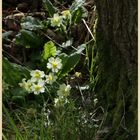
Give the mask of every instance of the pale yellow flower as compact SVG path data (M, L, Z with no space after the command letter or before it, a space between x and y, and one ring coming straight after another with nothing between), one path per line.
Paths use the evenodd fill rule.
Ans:
M67 98L59 97L60 98L55 98L54 101L54 106L57 107L61 107L65 105L66 103L70 103L69 102Z
M58 58L55 58L51 57L51 59L50 57L48 61L49 61L47 64L47 68L52 69L52 72L56 72L56 73L60 70L62 66L61 59L57 57Z
M51 26L56 27L60 27L60 26L62 23L62 17L57 14L54 14L53 18L51 18Z
M66 97L70 94L71 86L70 85L62 84L61 86L60 84L59 90L57 92L58 96L62 97Z
M46 75L46 83L51 84L56 81L57 77L58 76L56 76L52 73L48 74L50 75Z
M71 15L70 10L65 10L60 13L63 15L63 18L67 18L70 19L71 17Z
M81 72L75 72L75 75L77 78L81 77Z
M42 71L38 70L34 70L32 71L31 71L30 75L33 77L30 79L34 82L39 81L37 80L41 79L45 77L45 73Z
M32 88L32 92L34 92L34 94L39 95L37 94L41 93L45 92L45 89L44 84L45 84L43 80L40 79L37 84L34 84L33 82Z
M98 103L98 99L96 97L94 100L94 105L96 105Z
M26 83L26 79L24 77L22 80L22 83L19 83L20 88L21 87L24 87Z
M27 83L25 77L23 80L22 78L22 83L20 83L18 84L28 92L30 92L28 93L32 92L32 88L31 90L32 85L32 81L30 80L27 81Z

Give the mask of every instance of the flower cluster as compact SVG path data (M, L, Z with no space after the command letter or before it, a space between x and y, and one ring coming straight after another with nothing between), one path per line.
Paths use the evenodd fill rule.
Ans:
M61 86L60 84L59 90L57 92L58 98L55 98L54 101L55 104L54 105L55 107L59 107L65 105L66 103L70 103L69 102L67 98L67 96L69 96L71 88L71 86L70 85L62 84Z
M23 82L18 84L23 88L28 92L30 92L28 93L34 92L34 94L39 95L37 94L45 92L45 86L44 88L45 82L44 77L45 79L45 73L43 71L37 70L33 70L32 72L31 70L30 76L31 74L31 79L27 80L25 78L21 81Z
M30 73L31 78L28 80L24 79L26 78L22 79L22 83L19 83L19 85L27 91L27 92L32 93L32 92L37 95L40 93L46 92L45 91L45 85L48 84L52 85L57 79L57 76L54 74L60 71L58 70L60 70L62 66L61 59L57 57L56 58L52 57L48 59L49 63L48 61L47 66L48 69L51 69L52 72L47 75L42 71L38 70L32 70Z
M64 84L60 85L58 92L57 90L57 95L60 97L67 97L69 95L71 87L69 86L71 85L67 85Z
M63 23L64 25L67 20L70 21L71 19L71 14L69 10L65 10L61 12L61 15L60 15L57 13L53 15L53 18L50 18L51 26L54 27L60 27L62 25L63 27Z
M56 57L57 58L52 57L48 59L47 68L51 70L51 71L47 76L43 71L37 70L32 70L30 73L31 78L28 80L27 80L24 78L21 83L18 84L23 88L29 93L34 93L36 95L40 94L38 93L43 93L45 92L45 88L46 84L48 84L52 85L57 79L57 75L56 75L62 67L62 60L60 58ZM59 88L57 92L57 95L58 97L54 99L55 104L54 106L58 107L63 105L69 102L67 98L68 97L70 93L71 87L70 85L62 84Z

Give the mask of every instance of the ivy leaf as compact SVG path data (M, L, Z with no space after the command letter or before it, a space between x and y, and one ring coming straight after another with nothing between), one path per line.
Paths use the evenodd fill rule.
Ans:
M42 53L43 57L43 59L46 60L51 56L55 56L57 51L56 52L56 47L54 43L51 41L47 42L44 46L43 55Z

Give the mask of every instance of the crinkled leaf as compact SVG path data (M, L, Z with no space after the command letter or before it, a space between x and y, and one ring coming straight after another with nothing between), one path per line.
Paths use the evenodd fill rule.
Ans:
M2 68L3 74L3 80L8 84L14 86L18 86L18 83L21 82L22 78L30 76L29 75L29 70L26 70L28 69L24 67L10 62L7 60L9 59L3 58Z
M22 29L18 35L16 37L16 44L21 45L27 48L33 47L37 47L42 46L42 44L43 40L37 35L33 32L31 31Z
M22 29L32 30L36 30L41 29L43 28L43 24L41 24L41 22L37 19L33 17L29 16L25 17L26 18L22 21L21 25Z
M47 42L44 46L43 55L43 59L46 60L51 56L55 56L56 54L56 48L55 44L51 41Z

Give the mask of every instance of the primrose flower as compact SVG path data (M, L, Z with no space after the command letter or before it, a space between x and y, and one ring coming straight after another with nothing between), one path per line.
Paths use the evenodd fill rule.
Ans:
M34 82L39 80L40 79L45 77L45 73L42 71L38 70L35 70L31 71L30 76L31 74L32 78L31 77L32 81L34 81Z
M62 14L64 18L69 18L67 19L71 18L71 15L70 10L65 10L60 13Z
M60 70L62 66L61 59L57 57L58 58L54 58L52 57L48 59L49 62L47 64L47 68L52 69L52 72L56 72L57 74L58 70Z
M32 85L32 81L31 80L27 80L27 81L24 88L25 88L25 91L26 89L29 93L32 92L32 88L31 90Z
M37 84L34 84L33 82L32 88L32 92L33 90L34 94L39 95L37 94L45 92L44 84L45 84L43 80L40 79Z
M19 83L20 88L21 87L24 87L26 83L26 79L24 77L22 80L22 83Z
M69 103L68 99L67 98L59 97L60 98L55 98L54 101L54 106L57 107L63 106L67 103Z
M96 97L94 100L94 105L96 105L98 103L98 99Z
M57 14L54 14L53 18L51 18L51 26L56 27L60 27L60 26L62 23L62 17Z
M59 90L57 92L58 96L61 97L67 97L69 95L71 88L71 86L69 85L62 84L61 86L60 84Z
M52 73L48 74L50 75L46 75L46 81L48 84L52 84L55 80L56 82L57 77L58 76L56 76Z
M81 72L75 72L75 75L78 79L81 75Z
M32 93L32 88L31 90L32 85L32 81L30 80L27 81L27 83L25 77L23 80L22 78L22 83L19 83L20 87L24 88L24 89L30 93L31 91Z

